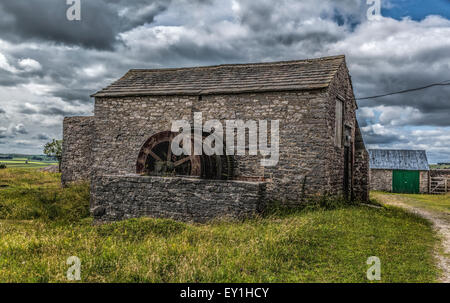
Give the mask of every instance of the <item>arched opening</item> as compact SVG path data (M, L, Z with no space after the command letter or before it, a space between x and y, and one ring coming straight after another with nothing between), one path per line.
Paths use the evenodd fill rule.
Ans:
M172 153L171 148L171 144L177 133L169 131L164 131L151 136L143 145L139 153L136 166L136 172L139 174L162 176L186 176L199 177L207 179L220 179L225 180L233 178L233 157L225 155L225 144L224 147L224 155L216 155L208 156L203 153L203 155L193 155L193 151L190 155L183 155L177 156ZM194 136L191 136L192 140L192 149L194 146ZM210 134L204 133L203 138L207 137Z

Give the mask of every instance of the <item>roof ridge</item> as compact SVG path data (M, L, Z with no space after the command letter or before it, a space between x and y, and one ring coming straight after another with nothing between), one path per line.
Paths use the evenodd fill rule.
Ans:
M196 69L203 69L224 67L255 66L261 66L268 65L266 66L279 65L287 65L299 63L315 62L320 61L330 61L340 59L345 59L345 55L338 55L334 56L329 56L309 59L293 60L274 61L264 62L239 63L220 64L214 65L197 66L185 67L161 68L139 69L131 69L127 72L147 72L164 71L189 70Z

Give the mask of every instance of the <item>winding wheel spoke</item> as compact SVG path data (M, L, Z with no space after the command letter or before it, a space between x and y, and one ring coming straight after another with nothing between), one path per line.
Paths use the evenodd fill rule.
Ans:
M162 161L162 159L156 154L151 150L150 149L149 154L157 161Z
M189 156L186 157L174 162L174 166L176 167L179 166L188 161L190 161L193 159Z
M170 140L168 145L167 156L167 161L172 161L172 150L171 148L172 140Z

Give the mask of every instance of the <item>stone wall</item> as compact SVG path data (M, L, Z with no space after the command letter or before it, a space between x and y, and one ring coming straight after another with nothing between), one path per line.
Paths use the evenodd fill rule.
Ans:
M429 175L429 171L420 171L420 193L427 194L425 193L429 193L430 183Z
M369 179L369 155L367 151L362 149L356 151L355 159L354 174L354 192L353 190L354 198L358 201L369 201L369 192L370 188Z
M324 194L330 192L329 183L329 174L326 169L326 147L332 144L326 130L327 126L325 115L327 107L324 101L326 97L326 91L305 91L301 92L278 92L259 94L249 94L210 96L203 96L201 101L195 101L193 105L196 111L202 111L205 120L216 119L223 121L228 119L253 120L279 120L280 157L277 165L272 167L264 167L260 165L261 156L236 156L235 173L236 177L263 177L267 182L267 195L269 199L288 204L301 203L305 196L315 194Z
M355 167L356 153L354 144L356 140L355 136L356 130L356 111L357 107L349 74L346 65L342 64L329 87L327 97L325 101L327 106L326 121L326 129L320 130L325 132L332 145L326 145L322 147L325 151L324 155L327 163L327 171L329 175L329 186L331 194L340 195L344 195L344 146L339 147L334 145L335 139L336 105L337 100L343 101L344 110L344 122L343 128L347 127L351 129L351 150L354 158L351 166ZM348 183L350 187L355 186L355 176L350 173ZM362 158L357 159L362 161Z
M171 121L183 119L192 121L193 112L202 112L204 121L211 119L218 119L224 124L227 119L257 120L261 119L280 120L280 157L278 165L274 167L261 167L259 156L235 156L235 177L264 177L268 182L267 189L269 199L287 203L291 202L298 203L304 195L331 192L329 167L327 161L328 145L332 150L334 140L329 136L325 114L328 110L327 104L323 101L326 97L326 91L320 91L225 95L214 95L202 96L201 100L196 96L167 96L108 98L96 98L95 114L96 116L94 149L94 169L96 174L127 174L136 172L136 161L140 150L145 141L154 134L171 129ZM306 176L306 187L302 186Z
M91 210L97 223L120 220L138 217L161 217L185 221L204 222L218 218L235 218L239 219L249 217L262 211L265 205L265 183L259 182L208 180L193 178L167 177L156 177L132 175L122 176L105 175L93 178L91 186Z
M375 191L379 191L392 192L392 170L375 169L371 169L370 172L370 189Z
M91 152L93 140L94 124L95 117L69 117L64 119L63 124L63 150L61 166L62 176L62 181L63 187L69 183L86 180L90 180L92 164Z
M430 176L433 177L445 177L450 178L450 169L433 169L435 170L430 170Z

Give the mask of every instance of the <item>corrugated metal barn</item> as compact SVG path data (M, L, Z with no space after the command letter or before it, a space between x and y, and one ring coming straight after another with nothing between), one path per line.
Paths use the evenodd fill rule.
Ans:
M371 190L385 191L399 193L428 193L430 185L430 171L427 158L426 151L422 150L389 150L373 149L369 150L370 168L370 180Z

